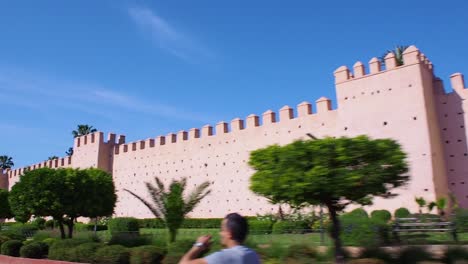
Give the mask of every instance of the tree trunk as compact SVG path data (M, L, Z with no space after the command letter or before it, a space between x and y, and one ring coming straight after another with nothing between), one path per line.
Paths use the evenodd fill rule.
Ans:
M97 229L98 217L95 218L94 229L94 236L98 235L97 234Z
M280 220L284 220L284 215L281 205L279 205L278 215L279 215Z
M177 230L173 229L168 229L169 235L169 243L171 243L175 242L177 233Z
M331 234L333 241L334 239L335 253L335 263L338 264L344 264L344 256L342 247L342 243L340 237L340 230L341 228L339 218L338 219L336 208L331 203L327 203L327 207L329 211L331 219L333 224Z
M65 239L66 238L65 233L63 222L63 220L61 219L56 221L58 222L61 235L61 239Z
M68 231L68 238L72 238L73 234L74 220L74 218L70 218L68 222L67 221Z

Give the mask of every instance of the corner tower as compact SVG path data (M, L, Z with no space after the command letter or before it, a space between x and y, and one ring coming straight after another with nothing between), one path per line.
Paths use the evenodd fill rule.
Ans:
M334 72L335 78L339 117L351 134L367 134L375 138L392 138L398 141L408 155L408 160L410 167L410 181L408 185L398 192L401 198L399 206L413 207L415 196L423 196L426 200L433 201L439 197L448 197L448 189L444 151L442 146L438 116L436 108L437 92L435 88L437 80L434 75L432 64L415 46L411 46L404 51L403 58L405 64L398 66L394 53L388 54L385 58L385 70L377 58L372 58L369 63L369 73L362 62L355 62L352 73L345 65L339 68ZM401 201L405 201L409 205L401 204Z

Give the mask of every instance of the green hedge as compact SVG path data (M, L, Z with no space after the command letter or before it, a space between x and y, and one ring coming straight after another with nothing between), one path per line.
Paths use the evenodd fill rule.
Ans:
M273 234L295 233L302 233L310 231L310 227L308 225L305 221L278 221L273 224L272 231Z
M268 220L259 220L253 219L248 221L249 226L249 230L250 234L269 234L272 232L273 222Z
M98 249L95 254L95 263L100 264L129 264L130 257L130 253L128 249L123 246L119 245L113 245L109 246L105 246Z
M194 228L194 229L199 228L207 229L216 228L216 229L221 227L222 218L186 218L182 224L181 228L189 229ZM140 228L166 228L165 224L163 220L155 218L148 218L144 219L138 219L138 223Z
M464 232L468 231L468 210L466 209L460 209L462 208L455 210L455 224L458 232Z
M10 237L4 235L0 235L0 248L1 246L4 242L5 242L9 240L11 240Z
M130 251L130 264L159 264L163 260L165 253L165 252L158 248L158 247L150 245L145 245L147 246L143 246L132 248Z
M46 221L44 218L39 217L37 218L36 218L30 223L35 226L40 230L41 230L45 229L45 225Z
M47 255L48 253L48 245L43 242L35 241L33 242L28 244L21 247L20 252L20 256L26 258L40 259Z
M87 242L89 243L84 243L74 247L70 250L70 260L75 262L86 263L93 263L94 261L94 257L95 253L99 248L103 247L103 244L94 242Z
M131 217L122 217L120 218L114 218L109 221L108 227L111 233L130 232L138 232L139 230L139 226L138 219Z
M50 245L49 251L48 258L54 260L73 261L74 255L72 249L77 246L89 242L89 240L85 239L80 239L72 238L74 239L69 239L57 240Z
M0 253L3 255L11 256L15 257L19 257L20 249L23 245L21 241L17 240L9 240L5 242L4 242L1 247Z
M359 217L368 218L369 216L367 212L368 211L366 211L362 208L357 208L345 214L346 215L348 215L354 217Z

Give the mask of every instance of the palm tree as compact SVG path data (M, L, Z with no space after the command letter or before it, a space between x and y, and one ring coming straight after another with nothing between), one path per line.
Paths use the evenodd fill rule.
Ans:
M393 53L395 55L397 66L400 66L404 64L403 56L403 52L410 46L404 45L400 46L396 46L394 50L387 50L379 59L381 63L381 65L385 65L385 58L389 53Z
M67 156L72 156L74 151L73 148L74 147L71 147L65 152Z
M435 204L439 213L441 217L444 217L445 213L445 211L447 204L447 199L443 197L436 200Z
M97 129L93 128L93 126L82 124L81 124L77 126L77 129L72 131L74 138L85 135L92 133L97 131Z
M193 210L203 198L209 194L211 190L206 190L210 184L209 182L204 182L197 186L184 200L183 193L186 188L187 182L186 178L182 178L181 180L172 180L167 191L164 185L158 177L155 177L156 185L152 185L149 181L145 183L152 200L152 203L144 199L128 189L124 189L139 200L153 213L155 217L163 220L169 233L169 237L168 242L171 243L175 241L178 229L180 228L184 220L185 216Z
M427 203L426 200L422 197L415 197L415 202L418 204L419 208L419 214L422 214L422 208L424 208L425 207Z
M14 162L12 161L12 157L6 156L8 155L2 155L4 156L0 156L0 169L4 170L7 169L8 169L14 166Z
M53 155L55 156L52 156L48 157L48 160L54 160L59 158L60 157Z

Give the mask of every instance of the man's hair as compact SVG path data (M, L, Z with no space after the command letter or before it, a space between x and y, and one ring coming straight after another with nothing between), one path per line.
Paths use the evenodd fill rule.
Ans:
M232 238L235 241L239 243L243 243L245 240L249 231L249 229L248 224L246 219L237 213L230 213L225 217L226 221L226 225L227 229L231 232Z

